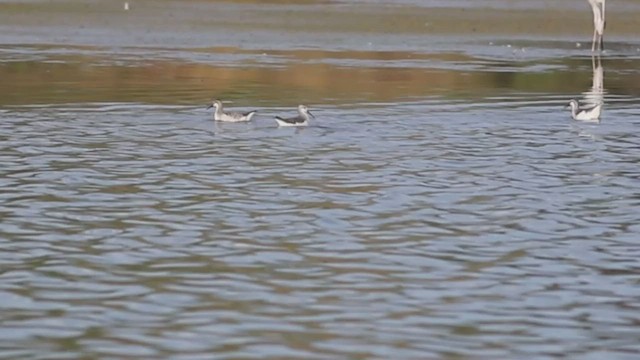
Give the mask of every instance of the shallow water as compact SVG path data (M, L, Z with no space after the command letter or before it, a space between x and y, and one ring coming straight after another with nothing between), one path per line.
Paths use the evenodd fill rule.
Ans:
M355 32L356 41L372 38L377 42L352 49L340 40L346 30L329 33L298 35L268 28L260 36L272 35L266 43L241 33L246 42L222 46L227 37L213 33L210 46L175 41L193 33L186 27L162 46L124 46L117 36L109 40L84 34L54 40L71 29L68 24L40 43L26 39L39 28L30 24L0 36L0 211L0 359L130 358L134 359L283 358L333 359L338 358L466 359L523 358L635 359L640 349L638 234L640 230L639 42L614 34L601 61L603 73L594 70L591 56L571 33L558 33L558 41L546 37L448 34L399 43L400 36ZM216 124L205 109L212 95L224 99L230 108L261 111L251 124ZM602 122L594 124L572 122L563 106L572 98L605 100ZM278 129L272 115L293 114L296 104L307 103L318 117L309 128ZM263 12L308 11L303 5L279 4L261 7L249 2L219 6ZM513 9L495 0L492 5L516 12L529 9L517 1ZM600 73L605 77L601 94L591 89ZM375 1L361 1L373 12L387 9ZM186 13L212 4L186 2ZM638 10L629 2L621 12Z

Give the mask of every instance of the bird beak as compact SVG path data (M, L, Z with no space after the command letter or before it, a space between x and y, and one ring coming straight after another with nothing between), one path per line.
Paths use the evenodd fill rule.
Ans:
M213 107L213 104L210 104L207 108L207 110Z
M309 111L307 111L310 116L315 119L315 116Z
M568 105L564 106L564 109L570 109L571 108L570 104L566 104Z

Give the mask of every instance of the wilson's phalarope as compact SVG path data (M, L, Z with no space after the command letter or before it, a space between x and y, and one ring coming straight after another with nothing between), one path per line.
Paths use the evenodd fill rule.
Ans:
M590 122L599 122L600 117L602 108L602 104L599 104L593 107L582 109L580 108L578 100L572 99L567 106L567 108L570 108L572 117L575 120Z
M294 117L284 118L277 116L275 118L278 126L307 126L309 123L309 118L312 117L315 119L315 117L309 110L306 105L298 105L298 111L299 115Z
M255 110L244 113L234 112L224 112L222 102L218 100L213 100L213 103L206 108L209 109L215 106L214 119L215 121L230 122L243 122L250 121L254 115L257 111Z

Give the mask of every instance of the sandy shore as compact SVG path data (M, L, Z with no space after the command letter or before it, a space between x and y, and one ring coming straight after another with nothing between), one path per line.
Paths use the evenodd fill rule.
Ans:
M297 47L329 45L351 47L363 46L382 36L400 35L410 43L412 35L423 38L448 36L469 38L508 39L532 39L588 41L591 35L591 13L588 4L582 0L554 1L545 0L531 1L516 0L468 1L399 1L391 5L370 1L246 1L140 0L129 1L129 11L124 10L124 1L4 1L0 2L0 43L77 44L107 46L139 46L194 47L223 45L266 49L282 47L282 43ZM640 31L640 3L632 0L617 0L607 8L607 40L634 41Z

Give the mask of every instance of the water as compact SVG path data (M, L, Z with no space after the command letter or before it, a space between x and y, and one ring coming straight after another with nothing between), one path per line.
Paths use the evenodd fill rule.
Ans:
M18 32L4 36L0 52L0 164L0 359L45 359L96 358L113 359L305 358L454 359L535 358L634 359L640 351L639 315L640 152L637 43L615 36L603 61L605 107L601 124L573 123L564 107L569 98L590 98L594 73L590 54L572 42L517 37L485 42L470 35L415 40L436 46L426 49L365 33L350 42L375 37L380 43L349 51L320 41L287 49L279 34L262 46L254 38L236 47L199 48L177 42L161 47L125 47L115 39L111 47L82 45L86 35L32 45ZM229 109L260 111L251 124L215 124L205 108L213 95L225 99ZM317 117L307 129L276 128L273 115L293 115L298 102L308 104Z

